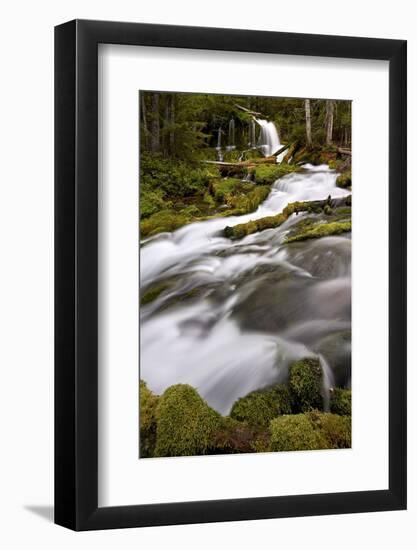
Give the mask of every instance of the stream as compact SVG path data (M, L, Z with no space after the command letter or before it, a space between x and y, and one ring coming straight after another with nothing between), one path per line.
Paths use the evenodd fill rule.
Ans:
M350 192L336 186L337 173L326 166L304 165L303 171L287 175L274 184L268 197L256 211L247 215L214 219L190 224L170 233L163 233L141 242L140 275L141 290L155 284L166 283L165 290L154 300L140 309L140 376L156 394L160 394L169 386L179 383L191 384L211 406L222 414L228 414L234 402L251 391L287 380L289 364L300 358L311 356L319 357L324 373L324 394L328 401L328 389L335 385L350 386L351 329L351 244L350 233L284 245L283 240L290 227L301 220L306 214L292 215L281 227L256 233L234 242L222 236L224 227L280 213L289 203L347 196Z

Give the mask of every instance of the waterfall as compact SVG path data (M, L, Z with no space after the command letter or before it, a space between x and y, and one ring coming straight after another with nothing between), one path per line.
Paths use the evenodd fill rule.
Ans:
M227 150L231 150L235 149L235 122L232 118L229 122L229 126L228 143Z
M221 162L223 159L224 158L221 147L221 135L222 131L220 126L218 129L217 145L216 149L217 153L217 160Z
M252 119L249 124L249 136L248 147L251 148L256 148L256 130L255 121Z
M278 134L275 124L273 122L261 119L254 119L259 124L261 128L260 143L260 147L265 157L266 156L270 156L277 152L282 146ZM277 162L280 162L281 158L277 158Z

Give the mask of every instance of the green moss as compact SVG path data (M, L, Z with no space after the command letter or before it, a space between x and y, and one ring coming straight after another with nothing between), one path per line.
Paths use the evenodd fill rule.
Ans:
M140 229L141 237L147 237L163 232L170 232L175 230L189 222L190 218L186 213L173 211L174 210L163 210L140 222Z
M342 416L331 413L319 413L315 411L308 414L310 420L318 431L319 429L327 443L327 448L335 449L340 448L351 448L351 416Z
M140 380L140 392L139 396L140 416L140 454L141 458L153 457L156 440L156 409L158 405L159 397L151 392L144 381Z
M348 188L352 186L352 179L351 172L352 171L348 170L339 175L336 180L336 185L342 188Z
M233 418L239 421L243 421L253 425L268 426L270 421L278 415L287 414L291 413L291 401L288 389L283 385L276 385L276 386L263 390L254 391L236 401L233 406L230 415Z
M298 414L296 415L286 415L273 419L270 424L271 437L270 444L272 451L291 451L324 449L329 447L326 439L321 431L317 429L306 414Z
M342 233L351 231L351 221L347 221L343 222L318 223L314 227L306 229L304 232L300 232L292 236L290 236L285 239L285 243L290 243L314 238L318 238L327 236L338 235Z
M142 307L143 306L148 304L152 302L158 298L160 294L162 294L165 290L169 288L170 285L167 283L158 283L150 287L141 297L140 303Z
M313 411L305 414L286 415L273 419L270 424L270 430L271 436L270 445L272 451L286 451L309 450L330 449L351 448L351 418L347 416L339 416L335 414Z
M293 410L296 412L305 412L316 409L323 410L323 398L322 394L323 384L323 374L321 366L318 359L312 358L305 358L292 364L289 371L289 380L288 384L293 404Z
M221 179L215 180L211 183L211 191L214 196L215 201L218 203L223 203L227 200L228 196L238 192L241 185L241 180L236 178L225 178Z
M295 166L286 164L270 164L264 163L258 165L251 170L254 175L255 180L257 184L262 185L272 185L276 180L285 175L293 172L298 170L299 168Z
M227 226L224 230L225 236L234 239L238 239L255 232L278 227L284 223L293 213L305 212L321 214L326 207L330 207L327 199L320 201L298 201L287 205L282 212L274 216L269 216L231 227ZM337 228L327 228L340 232L349 230L340 226ZM344 204L350 205L350 196L343 199ZM328 210L332 214L332 209ZM314 236L323 236L318 234ZM312 238L312 236L308 236L307 238Z
M331 393L330 404L330 411L333 413L344 416L351 416L351 390L347 389L338 388L334 388Z
M178 384L168 388L161 397L156 411L157 421L157 435L155 451L155 456L188 456L206 454L213 445L213 434L222 427L222 417L207 404L199 395L195 389L188 385Z

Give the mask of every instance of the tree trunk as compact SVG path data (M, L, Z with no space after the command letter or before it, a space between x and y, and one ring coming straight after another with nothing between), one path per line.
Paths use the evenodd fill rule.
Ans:
M150 148L152 152L158 152L160 148L160 131L159 108L159 93L153 93L152 96L151 108L152 110L152 116L150 128Z
M145 96L144 92L140 92L141 104L141 108L143 127L143 134L145 149L147 145L148 127L147 122L146 107L145 100Z
M326 145L330 146L331 144L332 146L333 132L334 110L334 101L332 100L326 100L326 117L325 121L326 133Z
M310 148L312 147L312 142L311 121L311 114L310 103L310 99L306 99L305 102L305 108L306 130L306 137L307 147Z
M170 149L171 154L175 153L174 152L175 144L175 134L174 130L175 120L175 96L171 94L170 103L171 127L170 133L169 137Z

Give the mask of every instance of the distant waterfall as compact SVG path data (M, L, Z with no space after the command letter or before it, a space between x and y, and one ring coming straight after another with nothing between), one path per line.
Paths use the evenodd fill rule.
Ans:
M282 146L278 134L276 127L274 123L266 120L260 119L254 119L260 125L261 129L260 147L262 152L265 156L270 156L277 152ZM277 162L279 162L283 159L277 157Z
M249 134L248 147L251 148L256 148L256 131L255 120L252 119L249 124Z
M221 137L222 131L220 126L218 130L217 145L216 149L217 153L217 160L219 161L223 161L224 156L223 155L221 147Z
M221 128L219 127L218 131L217 148L220 149L221 149Z
M231 150L235 149L235 122L232 118L229 122L229 126L228 143L227 150Z

